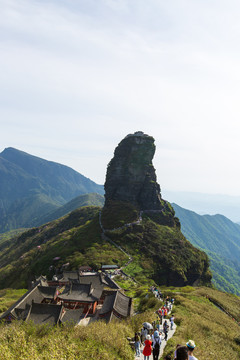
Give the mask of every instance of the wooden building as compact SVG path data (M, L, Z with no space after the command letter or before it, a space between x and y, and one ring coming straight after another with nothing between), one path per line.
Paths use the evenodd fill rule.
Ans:
M98 288L92 286L92 284L77 284L73 283L66 286L64 291L58 296L58 302L61 302L65 308L72 309L77 309L82 308L84 313L94 314L96 309L97 304L101 297L102 293L102 288L98 287Z
M47 323L54 325L61 323L71 323L76 325L80 323L81 319L89 315L97 318L104 319L108 322L115 318L122 319L131 315L132 303L132 299L121 293L117 284L105 274L99 273L92 275L81 275L77 272L65 272L58 278L54 287L50 281L50 287L41 277L33 286L33 288L28 291L3 314L0 319L9 322L16 320L32 321L37 324L43 324Z
M99 315L99 318L103 319L109 322L114 319L118 319L120 320L128 317L132 315L132 298L129 297L123 294L119 291L117 291L112 294L105 297L104 303Z
M64 311L63 305L50 304L44 303L35 303L33 302L29 310L26 320L28 322L33 322L33 323L38 325L40 324L57 325L61 323L61 319Z

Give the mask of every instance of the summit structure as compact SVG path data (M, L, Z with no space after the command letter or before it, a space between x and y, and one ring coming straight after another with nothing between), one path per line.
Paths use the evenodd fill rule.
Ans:
M156 174L152 162L155 152L154 138L140 131L127 135L119 144L115 149L114 156L108 165L105 184L105 207L112 201L120 201L132 203L141 210L159 210L163 209L164 202L161 198L160 187L156 180Z

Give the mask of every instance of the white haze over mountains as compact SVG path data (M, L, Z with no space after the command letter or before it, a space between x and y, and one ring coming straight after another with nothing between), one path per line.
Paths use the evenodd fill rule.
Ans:
M239 20L240 2L235 0L229 2L221 0L173 0L169 1L157 0L0 0L0 137L1 151L6 147L14 147L40 157L68 165L98 183L104 183L106 167L118 142L127 134L139 130L154 136L156 140L157 150L154 160L161 188L165 190L240 195L240 170L238 156L240 152L239 131L240 108L239 104L240 82L240 24Z
M228 218L234 222L240 223L240 196L237 197L219 194L209 194L189 192L163 191L162 192L162 196L163 198L184 208L196 212L201 215L209 214L210 215L221 214Z

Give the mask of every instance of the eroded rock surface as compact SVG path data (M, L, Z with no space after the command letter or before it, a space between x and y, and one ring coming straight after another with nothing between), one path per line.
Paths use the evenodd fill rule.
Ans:
M133 134L127 135L119 144L115 150L114 156L108 165L105 186L105 205L107 206L110 201L122 201L131 203L135 205L141 210L160 210L164 207L164 202L161 198L160 187L156 180L156 174L152 162L155 150L154 138L145 134L142 132L136 132Z

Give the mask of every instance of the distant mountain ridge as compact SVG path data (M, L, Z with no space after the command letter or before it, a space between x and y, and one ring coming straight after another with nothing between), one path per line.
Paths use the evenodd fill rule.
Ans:
M182 232L191 243L207 253L211 261L211 269L213 273L213 281L215 285L223 290L240 295L240 226L222 215L200 215L192 211L184 209L176 204L172 204L174 208L176 215L180 220Z
M53 211L79 195L89 193L95 193L104 194L103 186L97 184L69 167L31 155L27 153L10 147L5 149L0 155L0 232L4 232L15 228L24 227L31 227L38 217Z
M182 207L186 209L190 209L201 215L208 214L213 215L217 214L221 214L225 216L234 222L240 222L240 196L235 196L220 194L210 194L194 192L182 191L175 191L163 190L163 197L167 199L172 203L175 203Z
M38 226L57 219L66 215L72 211L85 206L95 206L102 207L104 204L104 196L101 195L96 193L92 193L88 194L80 195L57 209L48 213L37 219L36 220L35 226Z

